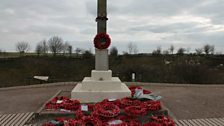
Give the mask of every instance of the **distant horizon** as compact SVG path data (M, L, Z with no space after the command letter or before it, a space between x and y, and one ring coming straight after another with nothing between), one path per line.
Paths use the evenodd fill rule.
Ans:
M196 53L195 49L203 49L203 46L199 48L189 48L191 47L185 48L184 47L176 48L174 45L175 50L174 48L173 54L176 54L178 50L178 49L182 48L186 49L185 50L184 54L192 54ZM139 49L138 47L138 52L135 54L152 54L154 50L155 51L158 47L161 47L161 54L164 54L163 50L164 51L169 51L169 48L162 48L161 46L157 46L156 48L151 51L146 52L148 51L146 51L144 52L140 50ZM118 49L118 54L124 54L126 51L128 54L128 49L124 50L119 50L120 49L115 46L111 46L108 48L109 52L112 47L116 47ZM95 47L90 48L92 47L88 48L81 48L79 49L87 50L91 51L91 53L95 54ZM15 50L11 51L3 50L0 49L0 53L2 50L2 52L13 53L17 53L19 52ZM224 52L220 51L217 51L215 46L214 45L215 49L214 54L224 54ZM26 53L36 53L36 51L34 50L30 50ZM73 53L75 53L75 50L76 48L73 48ZM48 51L49 54L53 52L49 51ZM204 52L204 50L202 54L206 54ZM169 54L171 54L170 51ZM62 51L61 54L63 53ZM76 47L78 48L80 47Z

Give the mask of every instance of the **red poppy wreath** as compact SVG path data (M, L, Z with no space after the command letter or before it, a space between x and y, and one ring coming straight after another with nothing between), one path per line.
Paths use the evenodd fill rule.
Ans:
M95 48L100 49L106 49L110 46L111 42L110 36L106 33L99 33L95 36L94 40L94 44Z

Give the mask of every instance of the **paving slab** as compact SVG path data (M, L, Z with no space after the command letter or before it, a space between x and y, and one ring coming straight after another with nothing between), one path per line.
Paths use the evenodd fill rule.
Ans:
M34 112L38 111L39 108L48 100L55 94L60 90L71 90L74 86L74 84L70 84L66 85L62 84L60 85L55 85L57 86L52 85L48 86L35 86L25 87L9 88L1 89L0 92L0 114L15 113Z
M145 88L151 90L156 94L160 95L163 97L161 101L162 101L166 108L167 107L170 111L171 115L173 115L178 119L189 119L208 118L219 118L224 117L224 99L223 101L224 95L224 84L223 86L219 85L215 86L206 86L208 85L203 86L199 85L200 86L180 85L167 85L163 84L164 85L156 85L142 86Z

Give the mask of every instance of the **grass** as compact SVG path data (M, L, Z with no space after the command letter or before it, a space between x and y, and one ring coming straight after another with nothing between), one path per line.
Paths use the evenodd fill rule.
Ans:
M181 83L204 84L224 84L224 67L219 65L224 63L224 55L212 55L208 56L202 55L180 55L182 56L174 55L160 55L158 56L142 54L140 55L123 55L115 57L109 57L110 65L109 63L110 68L113 72L113 76L117 76L123 81L132 81L131 75L134 73L136 74L136 81L143 82L175 83ZM40 81L34 80L32 76L49 76L50 79L49 82L74 81L81 81L84 77L89 76L92 69L94 69L94 58L92 55L78 56L73 55L71 58L67 55L62 55L55 57L51 56L53 55L38 56L34 53L29 53L21 56L17 53L7 53L4 58L0 58L0 87L4 87L24 85L35 84L40 83ZM168 60L170 64L165 64Z

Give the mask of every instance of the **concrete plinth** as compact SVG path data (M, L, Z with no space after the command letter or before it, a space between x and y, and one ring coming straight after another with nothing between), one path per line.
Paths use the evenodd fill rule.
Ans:
M91 77L85 77L83 81L81 83L77 84L75 88L72 90L71 94L71 98L80 100L82 103L86 103L99 102L106 98L113 99L118 99L131 96L131 92L127 86L123 83L122 83L118 77L112 77L112 73L110 70L106 71L99 71L93 70L91 75L93 76Z
M102 71L92 70L91 75L91 80L102 81L106 80L110 80L112 76L112 71L110 70L106 71Z
M121 88L118 90L106 90L108 91L103 90L99 91L101 90L83 90L82 88L82 84L80 83L72 90L71 97L72 99L76 99L80 100L81 103L92 103L99 102L107 98L110 99L118 99L126 97L130 97L131 95L131 93L127 86L123 83L121 83Z
M93 91L91 90L96 91L105 91L116 90L120 90L121 88L121 82L119 78L115 77L114 77L110 80L99 81L97 80L92 80L91 78L87 77L86 76L82 82L82 89L84 90Z

